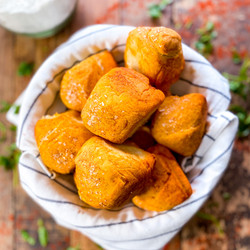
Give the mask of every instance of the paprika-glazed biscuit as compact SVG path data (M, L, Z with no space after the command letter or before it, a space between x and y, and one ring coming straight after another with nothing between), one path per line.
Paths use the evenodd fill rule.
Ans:
M43 163L49 168L59 173L63 174L67 174L73 171L75 167L74 159L79 149L81 148L82 144L92 136L92 133L87 130L84 126L81 119L79 112L71 110L60 114L56 114L52 116L47 115L41 119L36 123L35 130L35 137L37 144Z
M119 207L134 196L141 192L149 178L155 161L155 157L152 154L142 150L135 146L127 145L121 145L113 144L97 136L93 136L82 146L75 160L76 166L74 178L80 198L85 202L95 208L108 209L113 209Z
M199 146L201 142L203 136L205 132L207 113L208 109L206 99L202 94L197 93L193 93L180 97L176 96L172 96L166 97L164 101L157 111L153 119L152 124L152 129L151 129L153 137L155 138L157 142L184 156L189 156L195 153Z
M104 138L112 142L121 144L136 131L136 129L143 125L155 111L163 101L165 96L161 91L156 89L150 85L147 77L131 69L120 67L122 68L115 68L110 71L101 78L96 85L86 103L81 114L84 124L91 132Z
M101 52L89 57L73 67L71 69L67 70L63 77L61 84L60 91L60 97L67 108L75 110L82 112L81 111L87 100L92 90L99 79L111 69L117 66L117 65L110 52L106 51Z
M168 210L181 203L190 197L192 193L192 189L190 184L187 178L180 167L172 154L168 149L163 146L159 144L147 150L151 153L154 154L156 158L156 162L152 172L151 178L147 183L143 193L134 197L132 201L135 205L143 209L151 211L161 211Z
M169 93L170 85L174 83L178 80L181 73L184 68L185 63L182 50L181 38L179 34L173 30L163 27L138 27L130 32L128 36L124 55L126 67L131 68L143 74L148 77L153 85L162 90L165 94Z

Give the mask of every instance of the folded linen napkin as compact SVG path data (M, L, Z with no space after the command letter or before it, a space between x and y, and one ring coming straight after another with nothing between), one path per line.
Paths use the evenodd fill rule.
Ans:
M110 25L93 25L77 32L65 43L58 47L55 51L43 64L36 73L25 91L23 98L17 101L22 103L19 117L13 115L11 109L8 114L8 118L18 125L17 145L22 151L19 164L20 182L28 194L41 206L53 216L57 223L71 229L78 230L92 239L106 249L120 250L148 250L161 249L182 227L198 210L209 196L223 174L229 161L238 124L237 117L230 113L227 109L231 99L227 80L205 59L183 43L183 48L186 65L179 81L173 85L172 92L179 95L195 92L204 94L208 102L209 110L208 121L209 125L198 151L191 157L185 158L182 163L183 170L187 173L194 192L188 200L170 210L159 213L141 210L130 203L119 210L113 211L100 210L92 208L80 200L71 175L54 175L48 171L41 161L34 137L34 128L36 121L46 114L59 113L65 111L65 106L60 102L59 93L60 81L65 71L76 63L95 53L106 49L110 51L119 65L123 65L123 56L127 35L135 27Z

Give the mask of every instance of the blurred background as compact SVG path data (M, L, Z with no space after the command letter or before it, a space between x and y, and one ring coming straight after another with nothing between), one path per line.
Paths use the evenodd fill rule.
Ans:
M6 113L11 106L18 112L20 107L12 104L28 84L33 75L43 62L53 51L57 47L79 29L89 25L106 23L113 24L140 26L165 26L174 29L182 36L183 42L204 55L229 81L232 94L232 103L230 108L239 118L240 124L231 159L227 170L212 195L197 214L192 219L164 249L198 249L210 249L214 250L229 249L250 249L250 194L250 145L249 141L250 125L250 74L249 44L250 36L250 0L160 0L80 0L76 1L44 0L48 5L42 8L39 15L39 1L32 0L14 1L0 1L0 37L0 168L0 250L13 249L23 250L40 249L96 250L101 248L84 236L56 225L52 218L29 198L18 183L17 165L19 153L15 146L15 126L8 123L5 117ZM49 9L49 14L42 19L39 18ZM26 13L27 19L21 13ZM27 34L20 35L15 32Z

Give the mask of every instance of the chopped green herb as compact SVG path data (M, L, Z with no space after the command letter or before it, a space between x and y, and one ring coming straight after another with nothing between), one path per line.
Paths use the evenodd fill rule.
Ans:
M246 85L238 80L239 79L233 80L232 81L233 77L233 76L226 73L224 73L224 76L228 79L232 79L230 80L229 80L230 90L234 93L240 96L244 99L246 99L247 95L246 90Z
M214 29L214 23L210 21L208 23L207 21L206 28L205 26L206 31L213 31Z
M230 193L226 192L224 192L223 195L222 195L224 200L229 200L231 197Z
M31 236L29 234L26 230L21 230L21 235L24 241L33 246L36 244L36 240Z
M247 58L245 58L239 71L239 75L232 75L225 72L223 74L229 81L231 93L232 92L237 95L246 100L247 98L250 94L250 78L248 73L250 68L250 60L247 56ZM239 120L238 135L238 137L247 137L250 133L250 113L244 108L238 105L231 105L230 110L235 114L236 114Z
M8 112L10 108L13 108L14 109L14 113L17 114L18 114L20 109L20 105L13 104L13 105L5 101L1 101L0 108L0 113L4 113Z
M250 83L250 78L248 74L248 70L250 69L250 58L246 57L244 60L242 65L240 69L239 75L241 79L242 80L248 81L247 82L249 85Z
M173 0L162 0L159 4L153 3L148 6L149 14L152 18L156 19L161 17L163 11L167 6L173 2Z
M20 109L20 105L16 105L16 104L11 105L11 104L5 101L1 101L0 106L1 104L0 109L0 113L4 113L8 112L10 108L13 108L14 110L14 114L19 114Z
M20 154L20 152L16 146L16 144L15 143L10 145L7 149L7 151L8 151L6 155L0 155L0 166L1 166L6 170L12 170L13 172L13 187L17 186L19 178L17 166L19 160ZM7 112L10 108L14 107L14 113L18 113L21 106L17 105L12 105L5 101L2 101L1 104L0 112ZM7 132L7 128L1 121L0 124L0 142L5 141L6 139ZM16 130L16 126L14 125L10 125L8 130L15 132Z
M199 211L196 215L200 218L206 220L213 222L217 228L220 234L223 234L224 233L219 221L216 217L210 214L204 213Z
M237 115L237 116L239 120L238 137L245 137L249 135L250 133L250 114L242 107L238 105L231 105L230 110Z
M230 90L234 93L240 96L245 100L250 93L250 78L248 75L248 71L250 68L250 60L249 58L245 58L239 71L239 74L237 75L232 75L225 72L223 74L229 81L230 86Z
M156 19L161 17L162 14L160 9L159 6L160 5L152 4L149 6L149 14L152 18Z
M12 105L9 103L5 101L1 101L0 105L1 105L0 109L0 113L5 113L10 109Z
M20 155L20 151L18 149L15 144L11 144L8 148L9 154L6 156L0 156L0 166L3 166L5 170L13 170L17 166L19 159Z
M232 59L235 64L240 64L242 61L242 59L240 55L236 50L237 49L233 49L232 52Z
M198 41L195 44L196 49L202 54L205 56L211 55L213 51L213 47L212 40L216 38L217 37L217 33L214 29L214 24L211 22L207 22L207 23L204 28L201 28L197 30L197 34L199 35Z
M7 130L6 126L1 122L0 123L0 142L2 142L6 140L6 136Z
M15 125L11 125L10 128L11 131L16 132L17 128Z
M12 107L14 108L14 114L19 114L20 109L20 105L15 105L15 103Z
M38 238L41 246L46 247L48 243L48 233L46 229L42 220L43 219L39 219L37 222L38 226Z
M34 63L21 62L18 68L18 71L17 72L19 76L28 76L32 74L34 67Z
M79 246L78 245L75 247L69 247L65 250L81 250Z

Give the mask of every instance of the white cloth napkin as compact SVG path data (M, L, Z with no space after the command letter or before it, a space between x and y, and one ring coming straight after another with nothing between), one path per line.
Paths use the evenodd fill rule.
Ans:
M58 47L55 51L43 64L34 76L25 92L22 102L21 111L18 120L9 113L9 117L18 124L17 144L23 153L20 159L19 166L20 179L22 186L32 198L54 217L59 224L71 229L77 230L88 236L106 249L115 250L152 250L161 249L182 227L198 210L209 196L226 169L231 153L238 124L237 118L227 110L231 99L227 80L205 59L199 54L183 44L186 66L181 78L172 88L173 93L180 95L192 92L198 92L205 95L209 104L208 128L200 146L194 156L184 159L182 167L187 172L194 192L190 198L178 206L170 210L159 213L155 212L144 211L130 204L117 211L98 210L90 207L79 199L71 175L57 175L55 179L51 179L51 174L39 164L40 158L34 137L34 126L37 120L46 114L65 111L65 107L61 102L58 94L60 81L65 71L73 65L91 55L105 49L110 50L119 65L123 65L123 54L128 33L134 27L110 25L94 25L81 30L75 34L65 43Z

